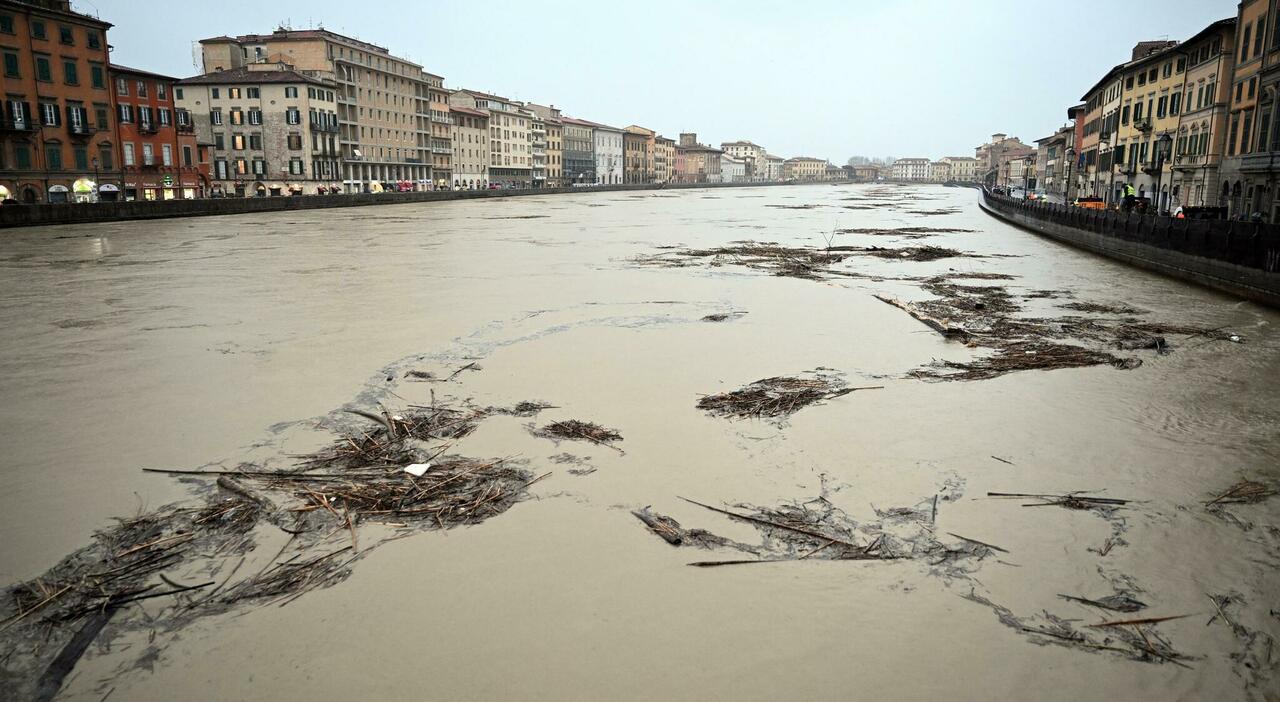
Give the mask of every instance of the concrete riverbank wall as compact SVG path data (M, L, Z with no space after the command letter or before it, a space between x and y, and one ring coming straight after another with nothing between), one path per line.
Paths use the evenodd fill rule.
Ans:
M549 195L569 193L580 194L602 192L784 186L815 183L703 183L699 184L646 184L595 186L588 188L551 188L520 190L481 190L323 195L294 197L230 198L190 200L146 201L48 205L17 205L0 207L0 228L11 227L74 224L131 220L260 213L269 212L459 200ZM825 181L840 185L843 181Z
M1049 238L1145 269L1196 283L1274 307L1280 307L1280 226L1221 220L1196 220L1149 216L1026 202L982 191L981 207L992 216Z

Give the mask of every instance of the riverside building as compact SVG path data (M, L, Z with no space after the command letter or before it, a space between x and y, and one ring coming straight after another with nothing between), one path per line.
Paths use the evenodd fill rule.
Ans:
M340 150L340 182L345 192L363 192L375 184L410 181L420 188L432 183L433 147L448 129L432 129L431 110L445 117L444 102L432 100L433 83L443 79L425 72L420 65L391 54L389 49L327 30L294 30L281 28L271 33L216 37L200 40L205 74L244 67L263 62L286 62L302 75L334 83L338 120L337 143Z
M211 145L211 196L259 196L340 192L345 184L339 161L339 119L337 113L337 84L300 73L287 64L262 62L185 79L173 86L178 108L191 114L196 140Z
M117 198L120 184L119 145L109 84L107 31L112 25L73 10L69 0L0 0L0 55L3 59L0 87L4 99L0 125L0 195L26 203L72 201L77 181L83 189L96 180L109 187L101 193L104 199ZM92 191L81 196L92 198L100 194Z

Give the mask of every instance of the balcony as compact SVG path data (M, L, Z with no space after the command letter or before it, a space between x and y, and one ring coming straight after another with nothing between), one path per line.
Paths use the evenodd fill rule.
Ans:
M27 119L4 119L0 121L0 130L18 132L30 132L39 129L38 124L31 120Z
M452 154L453 150L448 147L437 146L433 145L431 148L431 152L435 154Z
M73 137L91 137L96 131L93 127L87 124L68 124L68 133Z
M1152 132L1152 125L1150 119L1143 118L1133 120L1133 127L1139 131L1145 133Z
M150 122L143 122L137 124L137 131L141 134L156 134L158 131L158 125Z

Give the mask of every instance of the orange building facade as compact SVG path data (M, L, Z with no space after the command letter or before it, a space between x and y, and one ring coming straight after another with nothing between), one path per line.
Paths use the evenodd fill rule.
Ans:
M122 173L121 198L127 200L159 200L204 198L210 193L208 159L201 154L191 114L175 106L175 78L119 66L111 66L111 90L120 147L120 161Z
M0 195L25 203L58 202L99 197L91 182L118 180L120 163L109 82L108 23L73 11L68 0L0 0L0 98L4 99L0 129Z

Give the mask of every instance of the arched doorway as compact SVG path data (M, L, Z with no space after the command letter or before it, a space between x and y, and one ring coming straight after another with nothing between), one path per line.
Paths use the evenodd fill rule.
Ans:
M29 185L22 188L21 197L21 201L25 204L35 204L39 199L39 195L36 189L32 186Z

